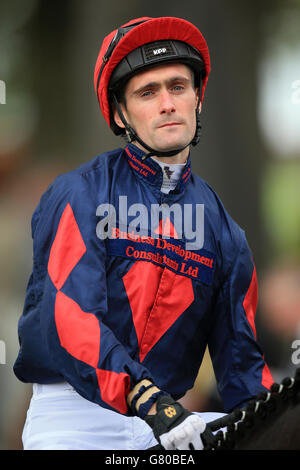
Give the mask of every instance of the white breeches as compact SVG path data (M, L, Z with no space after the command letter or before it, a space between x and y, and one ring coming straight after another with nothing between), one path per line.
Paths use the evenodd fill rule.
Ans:
M150 427L141 419L137 417L128 417L104 408L81 397L67 382L56 384L47 385L33 384L33 393L27 415L22 437L24 450L131 450L144 450L158 444ZM222 413L199 413L206 423L223 416Z

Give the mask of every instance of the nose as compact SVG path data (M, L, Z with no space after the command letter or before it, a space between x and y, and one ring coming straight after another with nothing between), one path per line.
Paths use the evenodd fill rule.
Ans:
M160 113L163 114L167 114L174 113L176 110L172 97L168 91L169 90L162 90L160 96Z

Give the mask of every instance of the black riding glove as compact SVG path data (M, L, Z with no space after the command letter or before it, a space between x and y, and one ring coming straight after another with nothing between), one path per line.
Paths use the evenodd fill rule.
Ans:
M162 446L167 450L202 450L204 446L201 437L206 427L206 423L201 417L186 410L180 403L175 401L169 395L165 395L158 398L156 402L157 413L154 415L146 415L145 420L152 429L155 437Z

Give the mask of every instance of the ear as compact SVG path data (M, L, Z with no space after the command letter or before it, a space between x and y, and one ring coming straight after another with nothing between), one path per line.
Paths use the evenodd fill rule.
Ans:
M116 123L120 128L125 128L125 126L120 118L119 114L117 110L113 104L113 116ZM121 103L120 105L121 107L122 108L123 108ZM124 112L123 109L122 110L122 112Z
M196 107L199 99L199 88L196 88L195 93L196 91ZM200 100L199 107L199 113L201 113L202 107L202 103Z

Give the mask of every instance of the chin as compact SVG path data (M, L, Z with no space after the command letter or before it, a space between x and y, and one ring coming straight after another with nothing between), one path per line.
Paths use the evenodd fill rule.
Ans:
M184 136L182 132L178 133L173 132L173 135L170 134L155 140L155 147L157 150L164 151L171 151L179 148L183 148L187 146L189 144L193 137L187 136L185 132Z
M157 144L155 148L160 151L171 151L177 149L184 148L189 144L190 140L188 142L185 138L184 142L183 140L174 140L174 139L171 141L166 143L166 142L160 144Z

